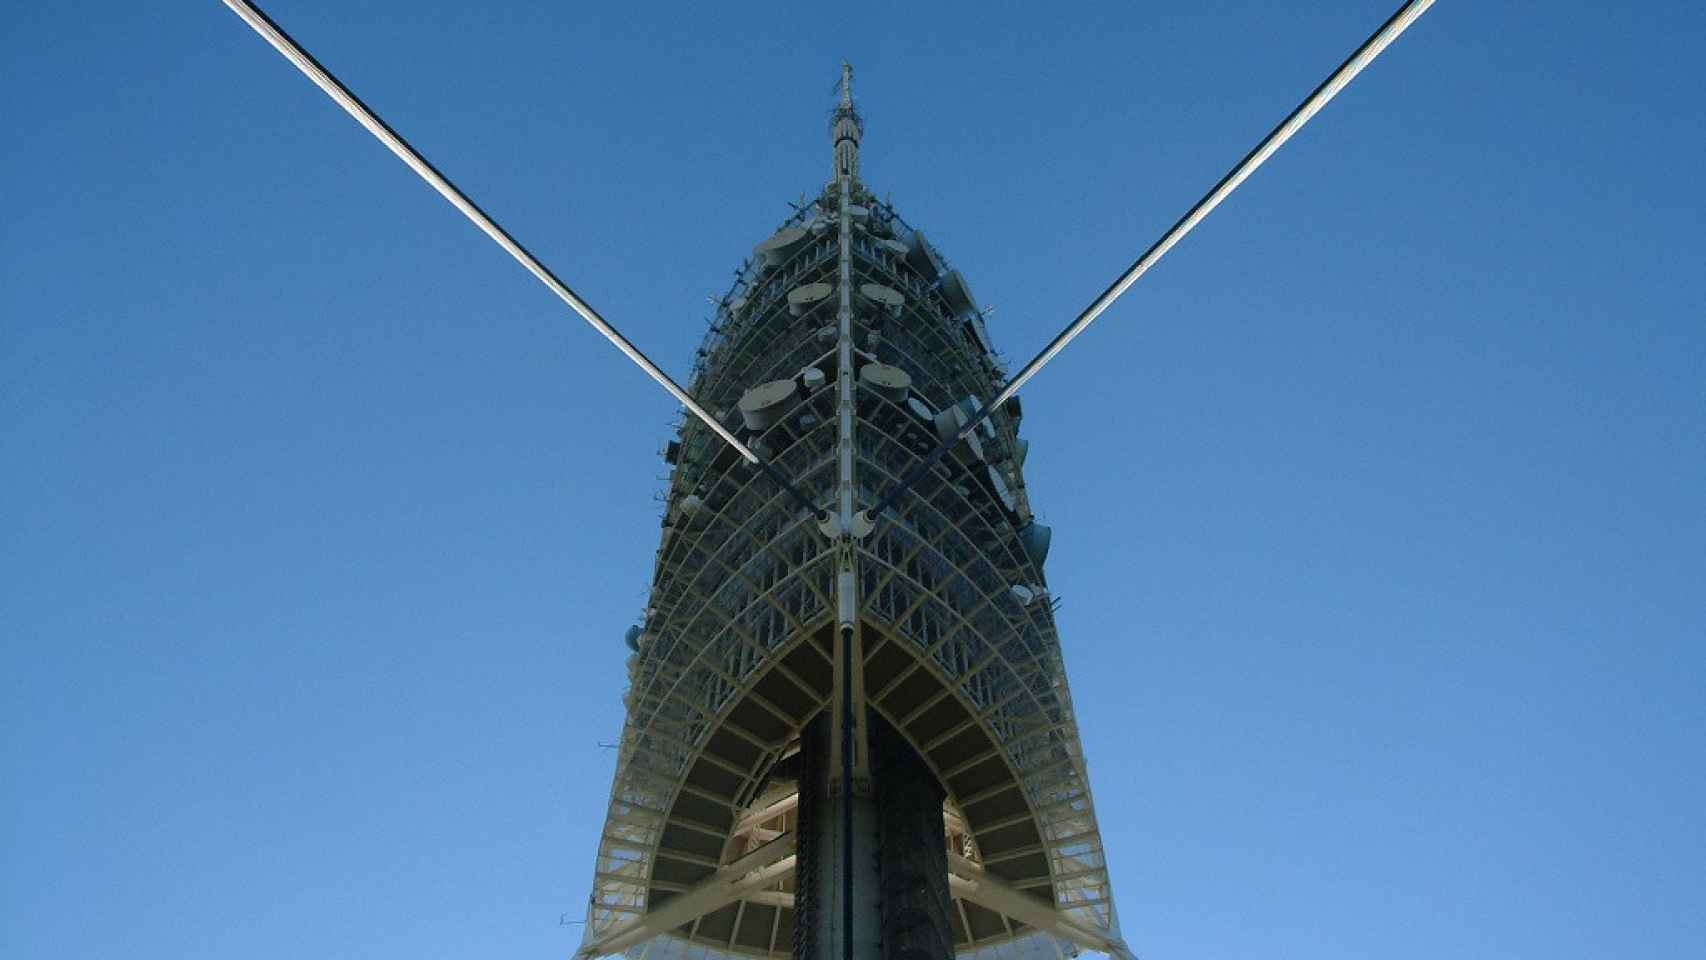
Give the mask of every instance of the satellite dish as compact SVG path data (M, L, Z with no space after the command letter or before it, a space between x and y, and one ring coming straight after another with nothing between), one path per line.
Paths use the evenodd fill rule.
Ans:
M982 405L975 397L968 396L959 400L959 407L965 414L965 420L968 421L978 413ZM979 424L979 428L989 440L996 439L996 430L990 418L986 416Z
M934 419L935 430L940 441L945 442L952 438L964 425L969 419L961 407L956 405L946 408L936 415ZM983 460L985 456L981 441L975 431L966 436L958 446L961 451L968 452L977 460Z
M1026 554L1035 566L1042 567L1047 557L1052 537L1052 530L1047 526L1031 521L1022 526L1017 532L1020 543Z
M990 482L998 497L1009 511L1015 510L1017 505L1017 499L1008 487L1000 471L995 466L987 466L987 472Z
M957 317L965 317L976 312L976 304L971 292L962 275L957 270L949 273L942 279L940 286L943 297Z
M914 230L911 238L905 260L925 278L933 280L939 273L934 256L923 232Z

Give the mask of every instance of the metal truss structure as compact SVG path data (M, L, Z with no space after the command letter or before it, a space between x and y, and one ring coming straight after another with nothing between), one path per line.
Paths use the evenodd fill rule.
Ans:
M833 535L695 420L688 420L666 454L673 468L650 602L634 642L618 765L598 858L583 955L701 956L700 947L738 955L787 955L794 921L792 878L781 872L796 794L785 764L806 721L834 704L837 543ZM1020 405L1015 398L936 466L855 545L863 701L911 742L947 790L956 947L962 956L1054 956L1057 949L1121 952L1105 863L1043 567L1049 531L1033 521L1024 480ZM700 402L818 502L833 501L838 481L838 305L850 304L857 502L868 505L970 417L1006 378L967 282L898 212L852 176L844 195L834 182L757 246L719 306L689 387Z

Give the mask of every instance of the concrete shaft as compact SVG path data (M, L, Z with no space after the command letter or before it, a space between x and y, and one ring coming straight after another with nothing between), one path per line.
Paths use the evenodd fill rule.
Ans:
M859 960L880 956L878 837L876 805L870 797L852 795L851 837L846 835L842 793L830 764L831 716L827 710L805 726L801 736L800 779L797 838L794 957L798 960L839 960L848 955L842 938L852 938L851 956ZM852 842L854 871L850 923L844 898L843 851L847 842Z
M827 711L806 726L802 734L796 882L794 960L841 960L846 954L842 937L851 936L854 960L951 960L954 954L943 810L944 790L910 745L875 714L870 715L875 797L853 796L852 836L845 835L841 793L828 770L830 721ZM850 928L845 923L841 844L852 840L855 874Z
M871 725L879 835L882 945L884 960L951 960L954 955L954 938L950 918L952 908L943 814L944 789L907 741L873 713Z

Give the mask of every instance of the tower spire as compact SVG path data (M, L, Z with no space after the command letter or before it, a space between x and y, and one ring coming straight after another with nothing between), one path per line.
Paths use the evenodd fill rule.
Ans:
M857 178L859 170L858 149L863 130L861 121L854 105L852 94L852 80L853 70L849 62L843 61L840 83L840 100L833 117L831 127L833 157L832 180L845 175Z

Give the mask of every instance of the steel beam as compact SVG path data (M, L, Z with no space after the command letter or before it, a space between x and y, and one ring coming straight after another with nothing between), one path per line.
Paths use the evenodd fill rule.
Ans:
M1119 960L1135 960L1134 955L1115 931L1093 926L1066 915L1048 904L1014 888L984 871L979 864L950 852L950 891L957 897L1071 942L1083 948L1104 953Z
M790 833L776 839L730 863L693 888L670 899L662 905L621 924L581 947L575 956L583 960L614 954L708 914L751 892L778 881L794 870L795 837Z

